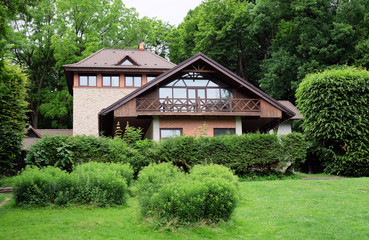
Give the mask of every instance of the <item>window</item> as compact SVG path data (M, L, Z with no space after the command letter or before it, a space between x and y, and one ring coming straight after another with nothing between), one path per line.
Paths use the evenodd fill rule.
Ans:
M162 128L160 130L160 138L163 139L175 137L180 137L182 134L182 128L174 128L168 129L170 128L166 129Z
M235 133L235 128L214 128L214 136L225 135L234 135Z
M80 75L79 78L79 86L89 86L96 87L96 83L97 83L96 79L96 75Z
M102 79L102 86L105 87L119 87L119 76L103 76Z
M125 76L125 87L141 87L142 85L142 80L141 76Z
M157 77L155 76L147 76L147 83L155 79Z
M133 66L134 65L129 59L125 59L120 65L125 66Z

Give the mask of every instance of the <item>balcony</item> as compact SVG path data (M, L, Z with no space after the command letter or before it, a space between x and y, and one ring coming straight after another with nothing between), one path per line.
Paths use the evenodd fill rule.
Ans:
M153 98L138 98L136 101L136 110L139 115L177 115L217 115L219 112L222 115L247 115L258 116L261 112L259 99L237 99L233 98L227 99L207 99L199 98L189 99Z

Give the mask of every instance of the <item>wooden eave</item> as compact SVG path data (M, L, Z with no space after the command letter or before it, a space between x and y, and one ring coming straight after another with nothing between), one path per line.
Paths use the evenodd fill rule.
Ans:
M250 91L273 106L282 111L285 119L290 118L296 114L281 104L279 103L261 90L251 84L235 74L215 61L200 52L192 57L179 64L173 68L162 74L152 81L139 88L106 108L102 109L99 114L103 116L125 104L131 100L137 97L143 93L158 85L162 82L166 80L176 74L179 73L192 64L200 60L204 61L205 63L209 65L217 71L235 82L240 86L245 87ZM197 70L192 70L195 72Z

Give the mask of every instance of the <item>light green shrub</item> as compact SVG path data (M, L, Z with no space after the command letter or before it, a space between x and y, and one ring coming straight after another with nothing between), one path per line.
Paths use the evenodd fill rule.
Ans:
M214 165L204 166L195 166L190 174L180 172L172 164L166 163L160 164L153 164L145 168L141 171L137 182L141 212L144 217L152 216L157 219L160 223L164 224L177 222L183 224L201 221L214 222L221 220L228 220L236 206L238 194L237 187L237 179L227 167Z

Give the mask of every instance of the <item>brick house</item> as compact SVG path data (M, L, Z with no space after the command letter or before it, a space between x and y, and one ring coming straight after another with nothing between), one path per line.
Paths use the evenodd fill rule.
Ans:
M265 93L202 53L196 55L177 65L170 62L144 49L142 43L138 50L103 49L77 63L64 66L69 90L74 97L74 105L73 134L100 135L113 136L118 122L124 128L127 122L132 126L142 128L146 138L157 140L171 136L186 135L193 135L201 126L208 136L223 134L239 134L258 131L266 132L272 129L277 129L280 124L296 115L294 111L269 96Z

